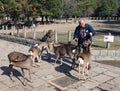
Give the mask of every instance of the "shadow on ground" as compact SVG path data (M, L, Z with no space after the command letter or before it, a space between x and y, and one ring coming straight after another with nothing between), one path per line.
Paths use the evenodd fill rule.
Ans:
M5 75L9 76L9 67L5 66L2 66L1 68L3 71L4 72L0 75ZM17 70L13 68L13 74L15 77L22 76L20 72Z
M23 83L19 77L23 75L17 70L13 68L13 77L16 77L23 85ZM3 73L0 75L5 75L9 76L9 67L5 66L2 66L1 69L2 71L3 69Z
M47 54L43 54L42 56L42 60L47 62L50 63L55 63L55 61L55 59L58 57L54 54L50 54L50 57L52 58L48 59L47 60L48 55ZM62 59L63 57L63 62L66 62L72 64L71 59L68 57L63 56ZM59 59L56 63L59 64L60 64L60 57Z

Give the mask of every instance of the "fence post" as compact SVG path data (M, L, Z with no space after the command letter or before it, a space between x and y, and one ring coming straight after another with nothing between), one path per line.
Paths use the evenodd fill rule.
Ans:
M5 29L6 30L8 30L8 26L6 24Z
M71 31L68 31L68 43L71 43Z
M20 29L16 27L17 33L18 38L20 33L19 33L20 31L18 30Z
M14 35L14 31L15 27L13 25L12 28L11 35Z
M23 26L24 36L25 39L26 37L26 28L27 27Z
M55 29L54 34L54 42L57 43L58 43L57 35L57 31Z
M33 39L36 39L36 30L34 26L33 29Z
M110 42L106 42L106 48L110 48ZM109 36L111 36L111 33L109 33Z
M4 35L4 26L2 24L2 32Z

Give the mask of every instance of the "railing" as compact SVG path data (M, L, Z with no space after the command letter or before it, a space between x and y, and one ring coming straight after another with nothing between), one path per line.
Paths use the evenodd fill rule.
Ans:
M89 17L90 20L120 20L120 17Z
M12 28L8 30L3 30L5 29L0 30L1 35L2 34L14 36L24 38L30 39L39 40L43 37L48 30L38 31L37 30L37 29L33 27L29 28L23 26L23 28L21 29L16 29L13 25ZM72 31L68 31L68 33L63 33L65 34L61 33L60 33L55 30L53 30L53 32L52 41L53 39L55 43L62 42L60 41L67 42L71 42L72 38ZM7 27L6 29L8 29Z

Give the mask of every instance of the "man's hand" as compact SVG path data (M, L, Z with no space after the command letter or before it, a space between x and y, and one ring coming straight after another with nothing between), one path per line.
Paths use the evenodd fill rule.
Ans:
M89 34L91 37L93 35L91 31Z
M74 41L77 42L78 42L78 38L75 38Z

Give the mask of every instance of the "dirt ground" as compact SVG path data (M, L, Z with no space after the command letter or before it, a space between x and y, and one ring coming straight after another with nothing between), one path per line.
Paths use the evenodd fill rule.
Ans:
M62 32L63 33L67 33L69 31L74 31L76 26L77 26L77 23L66 23L62 24L52 24L42 25L38 25L36 29L38 31L46 31L52 29L50 30L54 30L57 31L61 33Z
M93 28L97 31L104 30L115 31L119 31L120 32L119 28L120 30L120 21L110 21L98 20L100 21L94 20L90 20L86 19L85 22L93 26ZM42 25L38 25L36 29L38 30L36 31L40 31L49 30L50 29L55 30L59 32L63 32L64 33L70 31L74 31L76 27L77 25L78 27L78 20L75 24L75 22L69 23L64 23L60 24L62 23L56 24L52 24Z

